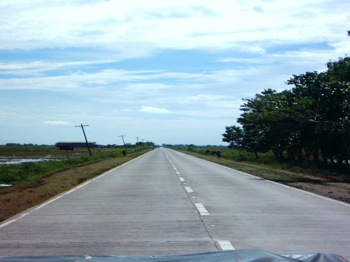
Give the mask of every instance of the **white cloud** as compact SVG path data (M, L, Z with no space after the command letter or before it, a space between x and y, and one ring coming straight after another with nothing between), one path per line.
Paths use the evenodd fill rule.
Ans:
M77 68L81 66L92 65L104 64L110 61L83 61L59 62L37 61L31 61L29 62L14 62L0 63L0 75L3 74L21 76L37 76L44 75L44 73L61 69L73 68Z
M344 24L349 22L348 12L350 5L349 1L339 1L335 5L333 1L303 0L289 1L229 1L221 0L213 1L209 0L177 1L141 1L131 0L121 3L117 1L90 1L86 3L82 1L52 1L48 2L19 0L3 0L0 5L1 29L2 35L0 43L0 49L27 49L60 47L64 48L81 46L90 47L111 44L118 46L122 43L147 43L164 48L222 48L235 47L261 53L265 50L264 46L279 43L292 43L310 41L326 41L335 37L342 31L345 35Z
M155 114L167 114L171 112L165 108L162 108L150 106L142 106L140 110L139 111L141 112Z
M58 120L52 120L48 121L45 121L44 124L46 125L57 126L61 126L72 125L72 124L66 121Z
M325 63L330 59L335 59L347 53L350 40L346 33L350 28L349 1L311 0L280 1L268 0L215 0L141 1L137 0L119 1L89 0L54 0L50 1L34 0L0 0L0 104L36 116L46 115L43 119L5 112L0 115L3 130L10 130L9 125L30 124L43 128L64 130L69 123L89 123L91 131L95 125L127 134L148 130L148 136L161 136L166 141L167 136L176 137L171 131L180 124L186 136L186 143L198 138L198 129L216 132L205 137L217 137L220 143L220 126L232 124L240 113L241 98L248 98L268 87L279 90L287 88L285 82L291 75L317 70L325 70ZM52 133L55 142L61 133ZM107 143L107 136L114 140L114 131L113 135L103 136ZM25 118L26 122L18 121L18 117ZM100 142L101 137L96 136L95 141ZM70 138L70 128L65 135ZM43 120L62 119L47 121L42 126Z

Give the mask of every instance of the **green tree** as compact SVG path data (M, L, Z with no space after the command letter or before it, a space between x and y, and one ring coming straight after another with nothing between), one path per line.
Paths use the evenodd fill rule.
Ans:
M240 109L242 113L238 119L238 123L243 127L230 126L226 127L226 131L223 135L223 141L229 142L230 146L242 145L247 149L256 153L256 157L258 152L265 152L271 150L277 159L293 161L297 160L301 163L307 163L311 160L318 162L321 155L326 164L330 161L339 165L349 164L350 146L350 58L346 57L335 61L329 61L326 65L328 69L324 72L308 72L298 75L294 75L287 82L291 89L280 92L271 89L267 89L250 99L244 99L244 103Z
M226 126L225 129L225 133L221 135L223 136L222 141L225 142L229 143L229 147L233 149L235 147L242 147L243 145L243 141L244 133L242 128L238 126L232 125L234 126Z
M284 152L287 148L290 142L291 132L293 132L295 128L295 118L290 110L291 97L290 92L286 91L278 93L274 90L268 89L259 94L258 94L252 99L245 99L246 103L241 106L242 113L238 121L243 127L245 134L244 144L252 151L257 152L265 152L271 150L277 159L285 159Z
M323 73L312 72L293 77L287 83L294 86L292 91L298 102L298 106L305 112L303 126L301 130L302 145L304 146L307 157L312 153L316 162L318 159L318 152L322 153L324 161L330 160L335 163L348 163L349 148L350 142L349 134L350 90L350 58L342 58L334 62L330 61L326 64L328 70Z

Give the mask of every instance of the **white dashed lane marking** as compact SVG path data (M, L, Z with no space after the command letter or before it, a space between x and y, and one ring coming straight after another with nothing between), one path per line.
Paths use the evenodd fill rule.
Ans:
M234 246L232 244L229 240L220 240L216 241L218 247L223 251L235 250ZM186 185L185 180L181 175L181 174L177 168L170 159L168 155L164 152L173 169L178 177L179 181L183 183L183 185ZM197 209L201 216L207 216L211 214L207 210L202 203L194 203ZM194 193L194 192L191 187L185 186L184 186L184 190L185 189L187 193ZM197 197L193 196L191 197L194 199Z
M230 241L226 240L218 240L220 241L216 241L219 248L223 251L235 250L235 249L231 243ZM173 169L178 177L179 181L184 185L185 185L185 180L181 175L181 174L177 168L170 159L168 155L165 152L165 154ZM201 216L209 216L210 214L207 209L206 209L202 203L194 203L197 209ZM194 193L194 192L191 187L185 186L184 186L184 190L185 189L187 193ZM195 199L195 196L192 196L193 199Z
M235 250L235 249L231 243L230 241L226 240L220 240L222 241L217 241L219 245L222 250L222 251Z
M195 203L195 205L200 214L201 215L203 216L210 215L208 211L204 206L202 203Z
M191 187L185 187L185 190L189 193L193 193L194 192Z

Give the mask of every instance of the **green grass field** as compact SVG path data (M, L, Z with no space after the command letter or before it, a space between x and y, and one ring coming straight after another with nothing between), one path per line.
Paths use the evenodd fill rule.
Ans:
M0 146L0 157L5 157L9 159L13 158L30 159L37 159L49 157L53 160L41 162L26 162L15 165L0 165L0 184L22 185L23 186L33 185L41 178L50 173L70 168L111 158L118 158L123 157L123 152L124 148L96 148L92 149L92 156L89 156L87 149L76 149L73 151L62 151L55 147L47 146L12 147ZM127 155L142 150L142 148L126 148Z
M306 173L304 174L319 176L331 179L338 179L346 181L350 181L350 175L349 170L344 170L346 169L339 170L328 165L322 165L322 163L316 163L310 162L306 163L286 162L280 161L275 159L274 155L270 152L264 153L259 153L258 159L255 154L242 149L232 149L225 147L180 147L174 148L188 153L193 153L204 156L211 157L212 160L216 155L217 151L220 151L221 159L231 160L232 164L239 165L239 163L246 164L254 165L258 165L262 168L269 168L273 170L281 170L294 172L299 173Z

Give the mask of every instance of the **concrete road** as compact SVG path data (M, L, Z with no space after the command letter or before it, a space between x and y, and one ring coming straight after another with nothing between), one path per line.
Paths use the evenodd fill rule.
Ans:
M159 148L51 200L10 219L0 225L0 256L47 255L130 255L134 256L153 255L172 255L247 248L258 248L278 253L313 253L317 252L334 253L350 258L350 205L317 196L283 186L167 149Z

